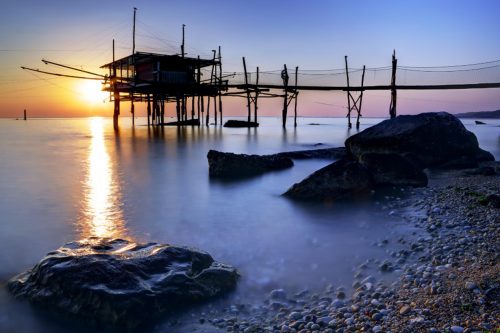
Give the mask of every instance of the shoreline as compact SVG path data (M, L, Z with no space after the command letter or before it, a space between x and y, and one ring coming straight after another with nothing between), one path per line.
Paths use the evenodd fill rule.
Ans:
M500 266L497 253L500 246L500 232L497 227L500 220L500 209L494 207L495 202L488 202L488 195L495 193L497 202L500 194L499 162L490 162L498 173L490 176L470 174L470 170L438 171L430 173L428 186L421 188L408 188L408 197L392 201L384 207L389 216L399 216L408 225L419 230L417 238L405 237L387 240L402 245L402 249L388 253L387 259L381 263L367 262L357 267L352 282L354 292L350 294L345 288L328 286L322 291L306 291L290 295L283 289L273 290L261 305L246 306L232 305L220 312L198 314L198 320L193 323L172 323L172 332L182 332L188 329L193 332L208 333L231 332L268 332L333 333L366 331L371 332L493 332L500 327L500 311L497 298L500 294ZM388 284L377 280L366 272L367 268L372 268L375 263L380 271L394 272L397 276L395 282Z

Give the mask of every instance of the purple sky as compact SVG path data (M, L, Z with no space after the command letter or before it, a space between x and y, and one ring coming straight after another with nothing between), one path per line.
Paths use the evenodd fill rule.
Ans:
M245 55L249 69L280 70L285 62L290 69L298 66L302 70L343 68L345 55L349 55L349 63L352 68L390 66L392 49L396 49L399 66L435 66L477 63L500 59L500 46L498 42L500 1L490 0L464 1L460 0L378 1L219 1L47 1L7 0L2 2L0 17L0 116L17 116L27 107L34 116L73 116L112 115L112 103L90 103L84 100L81 82L31 74L18 68L22 65L48 70L65 71L41 64L42 58L97 71L99 66L111 60L111 42L114 37L117 45L117 56L125 56L131 52L132 28L132 7L138 7L137 34L137 50L170 53L179 52L182 24L187 24L187 53L192 56L207 56L218 46L222 46L224 71L242 71L241 57ZM398 107L400 114L442 110L453 112L500 109L499 89L452 91L398 92ZM492 69L462 73L425 73L405 71L398 72L398 84L423 83L435 84L444 81L500 82L500 66ZM344 93L304 93L299 96L300 115L344 116L347 103ZM389 92L366 92L364 103L364 116L386 116L389 104ZM229 113L241 114L245 113L245 102L239 98L225 101ZM279 115L281 100L260 105L262 114ZM369 71L366 82L386 81L384 75ZM330 82L344 84L344 76L338 76ZM319 77L310 76L303 79L312 83ZM353 77L353 84L359 84L359 78Z

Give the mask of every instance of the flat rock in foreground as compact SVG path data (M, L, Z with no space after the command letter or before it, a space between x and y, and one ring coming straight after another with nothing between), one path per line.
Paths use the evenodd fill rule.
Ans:
M27 299L31 302L55 313L64 313L98 325L134 328L147 319L192 303L214 297L235 288L238 276L235 268L217 262L207 253L189 248L154 243L138 244L123 239L90 239L69 243L50 253L31 269L11 279L7 287L14 296Z
M211 177L235 179L236 178L244 178L259 175L266 172L280 170L292 167L293 165L293 161L287 157L275 155L253 155L229 153L210 150L207 155L209 166L209 174Z

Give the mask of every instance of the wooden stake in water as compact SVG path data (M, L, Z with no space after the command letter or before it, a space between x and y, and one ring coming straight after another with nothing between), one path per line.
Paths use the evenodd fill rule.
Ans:
M24 109L24 118L22 119L27 120L27 116L26 109Z

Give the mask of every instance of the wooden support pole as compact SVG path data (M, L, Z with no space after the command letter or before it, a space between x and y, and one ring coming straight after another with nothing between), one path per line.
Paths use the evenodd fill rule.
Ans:
M347 91L348 109L347 117L348 119L348 128L351 128L352 126L350 118L351 110L351 103L350 105L351 99L351 94L349 88L349 76L348 67L347 56L345 56L345 65L347 84Z
M297 104L298 92L297 88L298 84L298 66L296 66L295 73L295 88L294 97L295 101L294 110L294 127L297 127Z
M132 94L131 101L131 111L132 121L132 125L135 126L135 112L134 99Z
M202 96L198 95L197 102L197 118L201 125L201 97Z
M219 87L218 91L219 103L220 121L220 125L224 124L223 123L223 118L222 99L222 77L223 79L222 70L222 63L221 50L221 46L218 47L219 59Z
M284 64L284 68L281 73L281 77L283 81L284 96L284 100L282 114L282 124L283 128L286 128L286 124L288 107L288 84L289 78L286 64Z
M214 80L213 82L214 76L215 63L216 55L216 50L212 50L213 54L211 71L210 80L210 88L212 88L214 84ZM209 94L207 97L207 105L206 122L206 126L209 126L209 117L210 105L211 97Z
M114 107L113 120L114 130L118 129L118 117L120 113L120 96L117 85L116 73L115 54L115 42L113 38L112 49L113 47L113 76L112 80L113 84L113 89Z
M184 95L184 92L182 92L181 103L182 116L182 120L186 121L187 119L186 101L186 95Z
M193 93L191 97L191 119L193 120L195 116L195 94Z
M165 102L163 98L162 97L160 104L161 102L160 117L161 121L160 122L163 126L164 122L165 106Z
M213 99L214 97L214 121L217 126L218 121L217 98L217 94L214 94ZM217 82L218 78L217 73L217 67L218 66L214 65L213 77L214 77L213 83L214 87L218 90L218 86L219 86ZM214 54L214 60L215 58L215 52Z
M156 98L156 94L153 94L152 101L152 115L151 120L153 125L157 124L156 123L156 104L157 106Z
M359 98L359 105L358 109L356 125L356 129L359 129L360 125L360 120L362 107L363 93L365 91L361 90ZM361 83L361 87L362 89L364 85L365 69L365 64L363 67Z
M149 128L150 125L151 108L151 103L150 94L148 94L147 97L147 122Z
M202 93L201 98L201 114L202 118L203 118L204 112L204 97ZM203 119L202 119L200 119L200 123L202 123Z
M208 126L209 126L209 119L210 105L210 101L211 99L209 95L207 97L207 106L205 118L205 125Z
M257 119L258 103L259 90L258 86L259 82L259 67L257 67L256 70L256 86L254 104L254 122L258 123L257 122Z
M244 70L245 82L245 87L247 99L247 106L248 112L247 121L250 122L251 120L251 100L250 91L248 85L248 76L246 64L245 57L242 57Z
M393 51L392 60L392 66L391 87L391 95L390 114L390 118L395 118L396 116L396 101L397 97L396 82L396 78L397 60L395 54L395 50Z
M202 95L201 88L201 73L200 56L198 56L197 59L197 77L198 97L198 120L200 123L200 125L202 120L201 118L200 109L202 106L202 100L201 93Z
M178 122L181 121L181 114L180 99L178 95L176 97L176 110L177 120Z
M27 113L25 108L24 110L23 116L23 120L25 120L26 122L27 118Z

